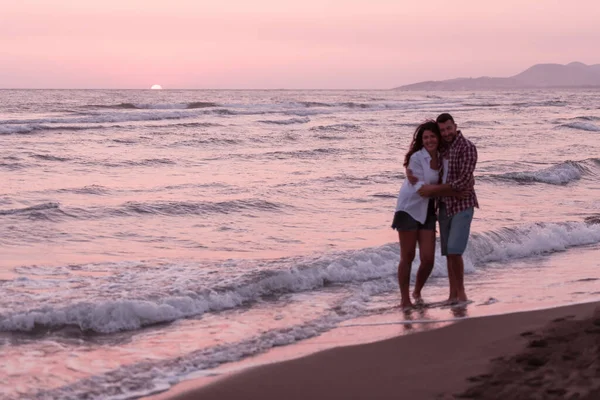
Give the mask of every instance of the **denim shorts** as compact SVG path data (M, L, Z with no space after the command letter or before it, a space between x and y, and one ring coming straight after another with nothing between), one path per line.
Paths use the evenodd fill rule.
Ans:
M466 248L470 233L470 228L474 213L474 208L472 207L462 211L449 217L447 216L445 204L440 202L439 216L440 238L441 249L442 255L462 255Z
M399 231L406 231L429 230L435 231L436 227L435 227L437 218L435 211L435 205L433 200L430 200L428 205L427 216L426 220L423 224L413 218L411 215L404 211L395 211L394 218L392 224L392 228Z

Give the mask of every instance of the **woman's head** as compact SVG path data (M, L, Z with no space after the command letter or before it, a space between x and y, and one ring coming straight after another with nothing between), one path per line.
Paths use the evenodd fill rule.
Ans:
M438 124L432 120L428 120L418 126L414 133L412 141L404 161L404 166L408 167L411 155L423 148L430 152L437 151L442 140Z

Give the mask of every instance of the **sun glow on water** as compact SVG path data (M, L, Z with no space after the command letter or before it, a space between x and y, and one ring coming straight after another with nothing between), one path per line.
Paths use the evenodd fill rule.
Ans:
M155 90L159 90L162 89L162 86L158 84L155 84L151 86L151 89Z

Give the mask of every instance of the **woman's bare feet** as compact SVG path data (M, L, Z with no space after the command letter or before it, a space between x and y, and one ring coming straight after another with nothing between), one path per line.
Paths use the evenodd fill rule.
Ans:
M414 292L412 294L413 298L415 301L415 306L421 306L424 304L424 300L422 298L420 293Z
M414 309L415 306L409 300L407 301L402 301L400 305L400 308L405 311Z

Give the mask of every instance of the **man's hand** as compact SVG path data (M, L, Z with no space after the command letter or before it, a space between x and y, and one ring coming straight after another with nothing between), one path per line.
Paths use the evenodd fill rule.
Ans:
M412 170L411 170L407 168L406 171L406 177L411 184L414 185L418 182L418 178L417 177L413 175Z
M434 195L435 190L435 185L423 185L417 192L420 196L425 197L433 197Z

